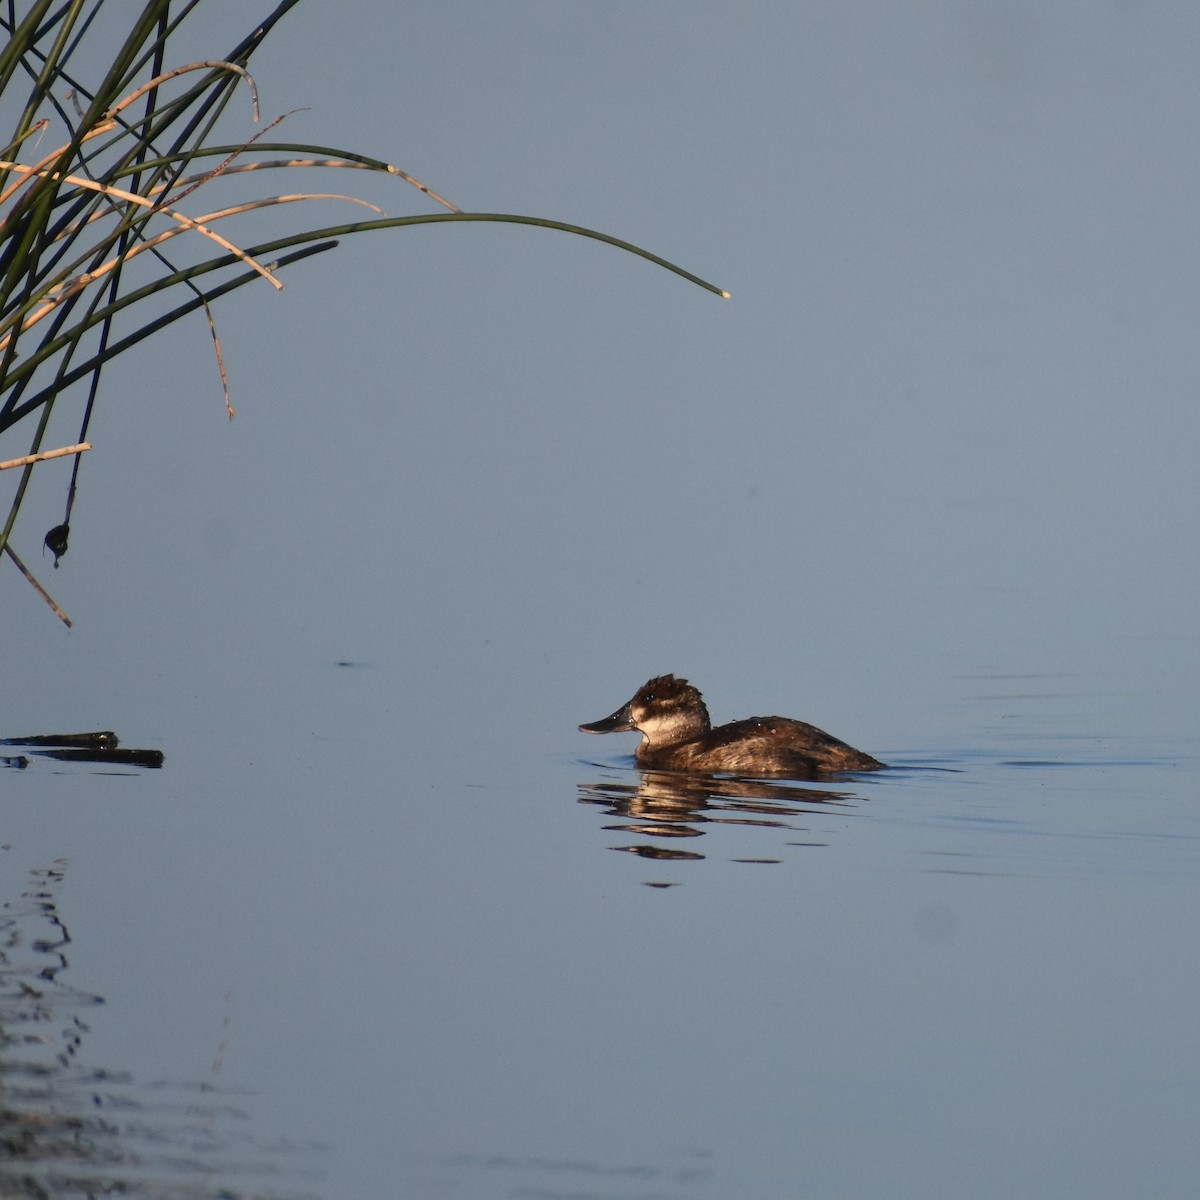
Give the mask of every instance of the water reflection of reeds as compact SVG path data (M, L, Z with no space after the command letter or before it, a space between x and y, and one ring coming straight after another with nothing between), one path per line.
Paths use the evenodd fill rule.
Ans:
M90 1011L103 1004L103 998L68 986L61 977L68 969L69 934L59 911L56 892L66 867L61 861L30 873L28 886L17 897L0 904L0 1198L43 1200L115 1195L152 1200L215 1200L219 1198L298 1195L276 1189L284 1170L281 1156L297 1147L259 1145L247 1131L249 1116L215 1080L140 1085L127 1073L85 1067L80 1061ZM258 1184L270 1178L269 1193Z
M807 826L797 822L802 818L852 810L856 797L848 792L784 782L647 771L641 772L634 783L608 779L578 786L578 802L602 806L607 814L621 819L619 823L602 826L606 830L655 840L609 847L641 857L669 861L699 861L708 856L697 850L667 843L713 835L720 826L753 826L790 833L807 832ZM735 858L747 862L778 862L776 857ZM784 844L816 846L823 842L789 840Z

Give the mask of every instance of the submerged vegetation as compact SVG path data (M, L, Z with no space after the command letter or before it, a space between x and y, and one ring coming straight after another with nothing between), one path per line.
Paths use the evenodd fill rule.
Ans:
M216 129L227 107L242 91L257 122L259 96L248 65L258 46L299 0L283 0L223 57L177 64L171 56L177 30L203 0L147 0L138 12L125 0L0 0L0 26L8 41L0 53L0 119L12 120L11 133L0 132L0 432L14 451L0 466L18 477L0 532L0 561L15 564L64 621L69 622L19 557L10 540L32 472L45 459L67 455L74 459L62 522L43 536L56 561L66 552L79 470L105 364L164 327L197 311L207 318L228 413L233 416L212 301L252 281L281 289L280 272L300 259L332 249L347 234L433 222L486 221L536 225L597 239L648 259L721 296L721 289L644 250L597 231L538 217L462 211L397 167L355 151L267 139L283 118L274 119L239 143L220 142ZM311 190L272 194L258 191L268 179L349 169L384 173L412 186L435 212L390 217L353 195ZM371 219L317 228L296 224L257 245L240 246L219 231L224 220L256 209L302 212L305 201L334 199L375 210ZM213 179L236 177L250 190L238 202L206 211L203 190ZM43 448L54 405L69 403L74 440L71 445ZM86 66L118 21L125 37L104 59L103 79L88 82Z

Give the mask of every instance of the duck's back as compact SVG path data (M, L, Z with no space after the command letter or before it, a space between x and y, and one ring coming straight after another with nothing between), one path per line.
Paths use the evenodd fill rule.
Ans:
M801 778L833 772L874 770L882 768L884 764L810 724L788 718L770 716L748 718L719 726L695 741L658 748L639 746L638 761L644 765L670 769Z

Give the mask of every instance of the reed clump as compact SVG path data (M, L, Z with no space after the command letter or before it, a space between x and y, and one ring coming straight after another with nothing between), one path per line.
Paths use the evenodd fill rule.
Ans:
M282 0L222 57L183 63L171 61L176 32L204 0L149 0L137 11L125 0L8 0L0 5L0 29L8 39L0 53L0 112L16 113L10 133L0 132L0 439L0 466L19 473L0 533L0 549L63 617L12 547L12 535L32 470L49 456L74 456L64 520L44 537L57 560L66 551L79 471L105 364L175 321L201 311L208 321L227 410L233 416L213 304L224 294L253 282L281 289L280 273L300 259L328 251L349 234L434 222L485 221L538 225L601 240L652 261L719 295L720 289L638 247L599 232L539 217L462 211L400 168L356 151L277 140L281 117L259 126L259 97L249 65L256 50L300 0ZM331 171L382 172L410 186L427 212L391 217L359 197L337 190L268 190L268 180L328 178ZM221 231L230 218L256 210L276 210L284 227L261 244L242 246ZM303 222L305 202L331 199L374 210L370 217L317 228ZM127 31L98 83L84 76L89 41L100 27ZM217 125L232 102L246 105L248 135L241 142L222 141ZM71 403L67 417L75 436L70 446L43 447L54 406ZM245 193L236 203L207 208L208 184L235 177Z

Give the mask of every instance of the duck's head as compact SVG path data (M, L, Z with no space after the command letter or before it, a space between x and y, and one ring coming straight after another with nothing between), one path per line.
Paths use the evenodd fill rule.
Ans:
M581 731L595 734L635 730L641 733L648 744L656 747L687 742L703 736L711 730L710 720L700 692L686 680L668 674L651 679L639 689L629 702L604 719L579 726Z

